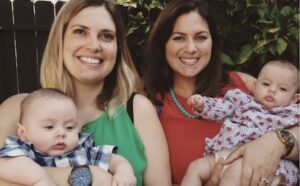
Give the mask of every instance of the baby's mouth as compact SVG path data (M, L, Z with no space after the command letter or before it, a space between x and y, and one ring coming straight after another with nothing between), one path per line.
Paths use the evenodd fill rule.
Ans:
M53 148L55 150L64 150L66 146L66 144L64 143L58 143L54 145Z
M265 100L270 102L273 101L274 101L274 100L273 96L267 96L266 95Z

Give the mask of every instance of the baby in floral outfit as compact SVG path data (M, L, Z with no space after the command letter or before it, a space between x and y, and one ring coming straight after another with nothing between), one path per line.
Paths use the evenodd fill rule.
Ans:
M296 66L286 61L278 60L268 62L263 68L260 73L253 92L253 96L246 94L238 89L228 90L223 98L211 98L198 95L194 95L189 98L188 103L192 106L195 113L206 119L219 121L223 123L220 132L212 139L206 138L206 156L196 161L199 166L190 166L182 182L182 185L201 185L210 177L211 171L217 159L221 157L226 158L234 148L240 144L246 143L258 138L267 132L279 130L297 125L299 125L300 110L298 101L300 96L298 92L299 86L299 71ZM298 169L291 161L285 160L281 160L279 165L275 173L276 177L273 181L272 185L276 185L283 182L289 186L296 185L298 178ZM221 182L225 185L241 185L240 180L241 166L241 160L239 159L223 170Z

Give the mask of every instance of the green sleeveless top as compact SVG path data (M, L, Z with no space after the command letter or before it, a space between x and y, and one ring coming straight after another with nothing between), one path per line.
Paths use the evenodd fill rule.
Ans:
M143 175L147 162L144 150L144 146L124 106L120 106L113 115L110 119L107 111L103 112L97 119L88 123L83 126L83 132L91 133L95 142L95 145L102 145L106 144L111 145L115 145L119 148L117 152L129 161L134 170L135 175L137 179L137 185L142 186L143 180Z

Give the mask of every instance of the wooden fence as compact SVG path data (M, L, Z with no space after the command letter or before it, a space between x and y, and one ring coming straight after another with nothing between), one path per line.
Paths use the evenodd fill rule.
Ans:
M52 22L56 14L63 4L63 2L59 2L54 5L48 1L41 1L34 3L28 0L16 0L12 2L9 0L1 0L0 3L0 76L0 103L9 96L22 92L29 92L39 87L39 71L41 58Z

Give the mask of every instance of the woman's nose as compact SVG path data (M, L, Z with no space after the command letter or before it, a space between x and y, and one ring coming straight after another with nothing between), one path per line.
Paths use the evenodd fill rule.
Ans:
M101 49L101 43L99 39L98 40L97 36L91 36L89 39L88 48L92 50L97 50L97 51Z
M188 52L194 52L196 50L196 46L194 41L192 40L188 40L187 42L187 46L186 47Z

